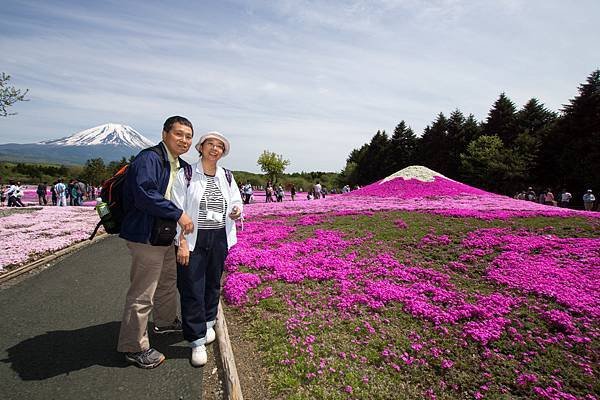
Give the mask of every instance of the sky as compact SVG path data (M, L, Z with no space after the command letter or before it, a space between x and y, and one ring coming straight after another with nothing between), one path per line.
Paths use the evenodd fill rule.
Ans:
M286 172L315 171L341 171L350 152L368 142L378 129L391 133L402 119L419 135L440 111L448 116L455 108L482 121L502 91L519 107L535 96L551 110L558 111L577 94L577 88L600 64L598 49L600 2L596 0L493 0L255 1L127 1L3 1L0 23L0 71L11 75L11 85L29 90L29 102L20 102L9 109L19 114L0 119L0 143L30 143L68 136L85 129L110 122L129 125L151 140L159 142L163 121L173 114L191 119L196 136L215 129L230 138L232 152L219 163L231 169L258 172L257 158L266 149L291 160ZM191 149L187 159L197 158Z

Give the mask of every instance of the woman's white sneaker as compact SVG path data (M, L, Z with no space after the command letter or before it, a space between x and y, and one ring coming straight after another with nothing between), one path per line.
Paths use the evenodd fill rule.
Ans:
M212 328L208 328L206 334L206 344L209 344L215 341L216 337L216 334L214 328L210 327Z
M195 367L199 367L204 366L207 362L207 354L206 349L204 345L200 345L202 346L192 347L191 350L190 364Z

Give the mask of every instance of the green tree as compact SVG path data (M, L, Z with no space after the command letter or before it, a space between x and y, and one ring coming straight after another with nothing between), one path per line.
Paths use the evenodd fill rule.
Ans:
M467 144L481 136L481 126L474 116L473 114L469 114L465 121L463 128L465 137L465 140Z
M267 175L271 182L275 183L279 175L280 175L285 171L286 167L290 164L289 160L283 158L283 156L267 150L264 150L262 154L258 157L257 163L261 168L262 171Z
M448 174L449 169L448 136L448 121L443 113L439 113L436 119L431 126L426 127L422 136L418 143L418 148L417 161L421 164L444 175Z
M122 157L120 161L111 161L106 168L107 172L107 175L112 176L124 166L128 164L129 163L125 157Z
M80 176L86 182L95 186L99 186L102 181L108 178L108 172L102 158L96 158L87 160L83 169Z
M410 165L414 164L414 157L418 139L411 128L402 120L396 127L389 143L386 160L387 167L386 176L394 173Z
M519 133L516 118L516 106L503 92L501 94L494 104L488 115L486 122L483 125L482 133L487 136L498 135L505 145L511 144Z
M507 194L511 194L521 186L521 182L525 181L527 176L527 159L523 157L519 152L511 149L507 149L501 139L495 135L483 135L468 144L465 154L461 154L462 170L469 183L477 187L484 188L488 190Z
M550 124L554 122L557 117L556 113L549 110L535 98L531 98L516 115L516 125L518 132L527 132L536 137Z
M355 185L355 179L357 164L353 162L347 162L344 168L338 175L335 181L335 185L340 188L347 184L350 185Z
M361 185L367 185L385 177L386 176L385 162L389 144L389 139L385 131L378 131L372 138L370 142L362 154L356 168L357 183Z
M549 163L545 167L553 171L564 185L571 190L577 200L580 201L582 193L589 188L600 191L600 175L596 172L600 170L600 70L595 70L578 89L578 94L563 109L563 115L557 122L543 144L544 162ZM550 178L551 173L549 170L546 179Z
M341 172L338 179L337 183L341 188L346 184L353 186L359 183L359 169L358 171L359 166L362 162L369 146L366 142L361 147L357 149L353 149L346 160L346 164L344 168Z
M457 109L451 113L447 122L448 154L448 167L447 176L455 179L458 178L460 166L461 166L460 154L464 153L469 142L469 138L467 137L466 126L466 120L462 112L458 109Z
M531 98L516 115L516 127L519 132L512 146L515 152L530 169L526 175L526 179L531 183L547 186L556 186L557 174L547 174L545 164L544 157L541 151L542 146L555 123L557 117L556 113L549 110L535 98Z
M7 108L20 101L29 101L25 97L29 90L22 91L21 89L17 89L13 86L9 86L8 83L11 78L11 76L3 72L0 75L0 117L6 117L10 115L14 115L17 113L9 113Z

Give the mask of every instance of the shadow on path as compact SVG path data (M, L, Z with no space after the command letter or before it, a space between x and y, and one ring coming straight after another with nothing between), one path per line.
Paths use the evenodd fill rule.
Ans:
M115 368L123 368L129 365L124 359L123 355L116 351L120 322L115 321L74 330L66 330L52 331L25 340L6 350L8 358L0 361L11 364L12 369L25 381L34 380L41 380L83 369L96 365ZM186 347L170 345L182 341L181 335L164 335L157 337L151 337L152 346L164 353L167 358L189 358L189 351Z

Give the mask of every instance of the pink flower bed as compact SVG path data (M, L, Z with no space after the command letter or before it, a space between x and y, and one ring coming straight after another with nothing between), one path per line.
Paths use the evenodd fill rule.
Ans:
M38 210L31 212L13 214L0 219L0 270L9 265L21 264L36 256L62 249L82 240L87 239L93 230L98 220L95 210L90 207L43 207Z
M373 241L373 235L352 238L337 230L316 228L307 238L295 239L298 230L349 216L368 216L387 211L413 211L451 217L471 217L483 220L536 217L581 217L598 226L599 214L552 207L492 194L437 176L431 183L398 178L380 185L376 183L357 191L331 198L300 203L256 204L245 207L245 229L238 234L239 242L230 252L226 265L227 275L223 292L225 299L233 305L252 307L263 299L277 296L284 299L292 315L286 324L288 341L298 357L308 358L306 379L317 380L333 372L325 366L328 362L315 356L316 337L304 333L312 316L319 315L323 321L333 317L360 321L369 335L380 335L380 340L388 340L384 321L380 321L379 312L393 305L400 306L404 313L427 324L442 337L452 337L459 348L474 344L480 346L482 359L513 361L519 369L515 385L527 385L537 397L550 399L579 398L564 391L559 377L553 380L557 383L545 387L528 367L531 360L553 345L580 350L569 355L574 365L586 374L595 374L593 364L600 354L590 346L600 338L600 238L566 238L505 227L480 229L469 233L458 247L455 261L449 262L443 270L408 259L401 259L383 243L369 258L355 250ZM410 349L401 349L391 342L381 354L381 361L393 371L439 363L442 370L451 370L462 361L454 359L435 343L423 341L415 334L409 334L412 343ZM328 283L322 291L313 293L321 307L297 301L287 293L278 293L274 284L301 285L308 282ZM463 290L454 282L455 278L474 274L484 264L480 278L497 288L491 293L474 293ZM428 233L417 243L416 248L426 251L452 246L452 236ZM506 356L497 352L496 342L507 339L512 343L535 344L529 352ZM546 324L548 332L526 330L521 320L514 316L526 309ZM402 218L389 221L401 236L411 226ZM486 383L471 395L481 399L491 387ZM361 364L360 357L355 354L349 357L344 353L344 361ZM352 394L356 387L341 385L340 392ZM294 357L286 357L280 364L294 365ZM433 388L423 392L423 396L435 397ZM597 399L590 392L585 399ZM368 340L356 344L368 346Z

